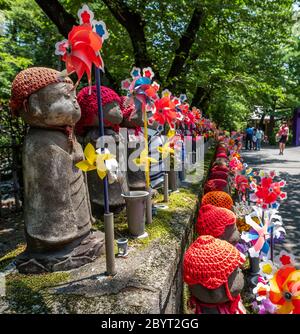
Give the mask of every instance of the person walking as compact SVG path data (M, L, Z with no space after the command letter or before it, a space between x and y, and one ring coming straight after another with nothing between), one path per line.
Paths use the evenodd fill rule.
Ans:
M257 130L255 127L253 130L252 143L253 141L253 149L256 150L257 150L257 140L256 133L257 135Z
M280 126L279 130L276 135L277 138L279 138L279 151L280 149L279 155L283 155L287 140L288 140L289 133L289 129L288 125L286 121L283 121L281 126Z
M246 144L245 146L246 150L250 149L251 151L252 147L253 132L253 128L248 125L246 131Z
M256 133L257 142L256 143L256 147L259 152L261 149L261 144L264 137L264 133L262 129L260 128L259 128Z

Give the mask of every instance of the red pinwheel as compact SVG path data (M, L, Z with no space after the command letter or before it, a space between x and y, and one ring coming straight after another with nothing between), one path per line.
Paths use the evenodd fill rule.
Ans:
M152 117L149 119L149 123L152 124L156 121L157 122L161 125L168 123L171 129L174 129L175 123L177 118L177 114L175 110L175 103L171 100L169 96L165 96L155 101L155 110Z
M258 185L254 182L251 183L251 186L254 191L254 192L251 196L251 200L256 202L258 205L262 205L263 208L268 208L270 204L271 205L276 204L276 203L279 199L284 200L282 199L286 199L287 195L286 193L281 191L281 188L285 186L285 181L275 182L273 182L273 178L271 177L262 177L260 186Z
M108 36L104 22L93 21L93 14L89 9L85 4L82 9L77 13L81 24L78 26L74 26L68 35L68 40L64 40L60 42L56 43L56 49L55 54L62 56L62 60L66 63L66 67L68 75L74 72L76 72L78 80L75 86L76 88L85 72L87 75L89 84L91 85L91 72L93 63L97 67L103 68L104 64L100 54L103 42Z
M127 95L128 97L127 104L135 104L135 111L131 115L132 118L134 116L135 112L141 108L142 112L146 111L146 107L153 108L153 101L158 99L157 93L160 87L158 83L152 81L153 76L154 78L154 73L150 67L143 69L142 74L140 68L134 67L131 72L132 80L130 79L123 80L121 84L123 90L127 90Z

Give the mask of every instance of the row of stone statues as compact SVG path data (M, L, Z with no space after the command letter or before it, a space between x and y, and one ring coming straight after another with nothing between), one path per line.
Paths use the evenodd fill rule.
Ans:
M76 138L76 134L83 146L88 142L95 145L98 138L98 124L97 107L95 87L87 87L81 90L77 98L72 81L68 77L61 78L60 73L52 69L39 67L33 67L20 72L14 80L12 86L11 109L14 114L21 117L29 126L29 130L26 136L23 149L24 200L24 210L25 232L27 247L25 252L18 258L17 265L20 272L27 273L36 273L72 269L92 261L104 251L104 235L100 232L91 232L93 217L90 202L96 215L103 212L102 182L94 171L86 175L74 165L84 159L82 147ZM143 124L141 112L137 112L130 118L133 109L131 105L126 105L125 97L120 97L112 90L106 87L101 87L106 133L118 139L118 126L130 128L135 128ZM143 173L133 173L129 171L123 180L126 187L131 187L141 188L145 187L145 179ZM118 182L110 186L110 203L113 208L121 208L125 205L124 200L121 196L122 190Z

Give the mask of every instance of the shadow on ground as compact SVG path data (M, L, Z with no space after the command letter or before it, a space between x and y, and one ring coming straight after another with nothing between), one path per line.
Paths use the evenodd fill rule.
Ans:
M255 151L244 151L243 154L245 161L250 167L269 170L276 170L282 179L286 180L287 184L284 190L288 193L288 198L280 205L279 212L283 219L286 232L286 238L283 244L275 246L275 256L283 249L291 253L295 256L298 263L300 263L300 246L299 242L300 238L300 148L289 148L285 151L285 155L276 157L278 153L278 148L268 148L257 152Z

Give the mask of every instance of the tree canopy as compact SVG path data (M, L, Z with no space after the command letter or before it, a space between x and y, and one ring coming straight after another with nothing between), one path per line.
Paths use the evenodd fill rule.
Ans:
M232 128L241 126L257 106L261 106L265 114L271 114L276 110L288 115L299 103L299 74L300 64L299 57L300 48L299 41L298 6L294 0L188 0L163 0L159 1L145 0L97 0L86 3L95 11L95 17L106 22L110 35L104 46L102 55L105 63L105 84L120 92L120 82L127 77L132 66L152 67L161 86L169 89L175 94L186 93L191 104L201 108L219 124L226 128ZM0 0L0 75L1 81L0 100L3 105L9 99L10 83L16 73L27 66L37 65L48 66L61 69L62 65L54 54L54 44L66 36L77 21L77 11L82 5L82 0Z

